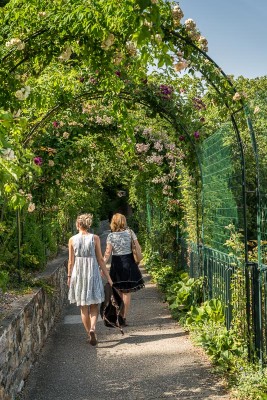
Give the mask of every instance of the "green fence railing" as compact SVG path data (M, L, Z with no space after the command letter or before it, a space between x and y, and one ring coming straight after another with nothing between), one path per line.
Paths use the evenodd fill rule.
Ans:
M247 266L241 261L235 257L211 248L197 245L182 238L179 239L180 257L180 267L188 271L191 277L197 278L200 276L204 276L204 298L209 299L215 298L221 300L224 306L226 327L230 329L233 324L238 324L239 333L247 344L249 357L252 359L258 359L265 364L267 363L267 265L263 265L259 268L257 262L249 262Z

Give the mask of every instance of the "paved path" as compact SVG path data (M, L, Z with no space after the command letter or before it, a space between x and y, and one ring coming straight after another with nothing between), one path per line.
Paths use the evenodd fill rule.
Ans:
M229 400L217 376L212 374L210 365L200 349L193 346L188 336L178 324L171 319L167 306L163 303L160 295L155 285L150 282L148 275L143 271L146 282L146 288L133 295L131 311L129 318L129 326L125 328L124 337L117 329L106 328L100 319L97 326L99 344L94 347L87 343L83 327L80 320L79 309L74 305L67 305L62 316L49 336L41 354L30 375L20 399L27 400L109 400L116 399L131 400L178 399L189 400L193 399L210 400L220 399Z

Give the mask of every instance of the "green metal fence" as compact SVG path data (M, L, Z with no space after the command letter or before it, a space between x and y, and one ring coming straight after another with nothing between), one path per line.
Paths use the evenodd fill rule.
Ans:
M233 322L238 323L239 334L248 342L248 349L251 356L256 351L260 356L259 349L264 345L266 347L260 327L262 323L259 311L260 306L258 293L261 282L257 267L254 262L248 263L247 259L246 190L244 157L232 125L226 123L203 143L201 151L202 184L202 237L200 241L201 245L193 244L183 239L180 240L180 249L181 265L188 269L192 277L204 276L206 299L216 298L221 300L224 305L226 325L229 330ZM267 309L267 295L265 300Z
M231 124L225 124L215 133L210 137L204 141L202 148L202 166L203 194L203 207L204 211L203 222L203 243L207 246L223 252L227 252L226 242L229 238L229 231L234 230L240 232L244 232L244 219L243 214L244 204L242 174L242 160L237 142L234 138L234 132Z

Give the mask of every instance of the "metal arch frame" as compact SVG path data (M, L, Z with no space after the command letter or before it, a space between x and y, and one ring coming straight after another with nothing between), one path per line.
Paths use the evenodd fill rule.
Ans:
M186 37L174 31L167 31L166 28L162 27L163 31L168 34L168 40L171 40L174 36L190 46L212 63L217 69L225 80L226 80L235 93L236 90L230 79L212 58L208 56L208 54L194 44L194 42L188 37ZM245 168L244 164L245 162L244 158L242 142L236 121L232 112L231 114L231 118L233 126L237 136L241 154L242 160L242 179L244 183L243 188L244 208L246 211L246 200L245 189L246 185ZM245 233L245 238L244 242L245 246L245 262L248 263L247 235L247 221L246 214L244 211L243 219L244 217ZM218 88L200 68L196 65L198 69L202 74L206 80L217 92L221 96L222 94ZM49 30L44 28L33 33L24 40L27 42L31 39L41 35ZM248 121L248 124L251 135L252 140L255 144L252 149L256 148L256 144L255 137L252 127L251 121ZM0 62L2 62L14 53L14 50L12 50L4 56ZM48 112L47 116L52 115L54 111L60 108L60 104L54 107L53 109ZM24 58L10 70L13 71L22 63L27 60ZM35 126L31 131L29 135L26 139L25 143L27 143L36 128ZM201 164L196 149L194 149L197 156L198 162L199 167L201 168ZM260 233L259 226L259 218L257 218L258 233ZM183 129L189 139L191 138L186 132L186 130L183 126ZM230 110L230 108L226 101L225 102L226 107ZM39 128L42 124L42 120L38 125ZM202 240L204 244L204 238L202 232ZM202 171L200 168L201 176L202 181ZM246 105L242 104L244 110L245 106ZM256 156L257 152L254 150ZM81 95L82 98L85 95Z
M248 327L250 327L251 301L251 295L250 291L251 286L250 281L252 276L253 283L254 299L254 309L257 308L257 312L254 311L254 319L253 324L255 339L255 347L257 356L261 363L263 362L263 349L262 326L262 309L261 305L262 299L262 278L261 239L261 208L260 185L260 172L258 148L252 122L249 113L249 108L242 98L241 98L240 102L242 106L241 109L231 113L231 121L235 132L237 136L239 146L242 158L242 177L244 184L242 189L244 198L244 207L243 211L244 221L244 226L246 223L244 246L245 244L245 269L246 291L247 300L246 305L247 321ZM257 229L258 259L258 263L257 264L249 262L248 257L248 249L246 202L246 172L243 145L241 137L235 117L235 113L242 110L246 121L250 136L252 148L254 154L256 169L255 184L255 188L257 207L256 223ZM223 79L227 82L235 94L237 91L230 79L212 58L208 56L206 52L196 46L189 37L185 37L176 32L168 32L168 33L188 44L206 59L213 64L215 68L219 71ZM198 70L201 72L209 84L216 90L218 94L221 94L218 88L200 68ZM249 357L252 358L251 352L250 339L248 338ZM230 110L228 102L223 99L226 107ZM251 334L249 331L249 337Z
M248 265L248 247L247 220L246 207L247 209L246 192L246 175L245 160L242 140L234 114L231 110L229 104L224 98L219 88L215 85L201 68L198 68L198 71L203 75L206 80L216 91L223 99L226 107L231 113L231 120L234 130L236 134L241 156L242 168L242 189L244 204L243 210L244 228L244 235L245 257L245 264ZM185 37L174 31L168 32L168 33L177 38L180 39L193 48L205 58L214 65L215 68L219 71L222 76L233 90L234 93L238 92L229 78L225 73L211 57L205 52L194 44L194 43L189 37ZM245 107L242 99L242 108L244 111Z
M258 264L261 268L261 232L260 228L261 206L260 189L259 158L257 145L253 126L249 114L249 110L247 105L241 98L242 107L249 131L256 164L256 175L255 180L256 184L257 210L257 230L258 252ZM237 137L243 164L242 165L242 178L244 183L243 188L244 209L243 211L245 230L244 228L245 238L244 242L245 248L245 262L247 267L251 266L248 260L247 237L247 225L246 202L246 172L243 148L243 144L235 117L235 112L231 112L231 121ZM189 37L185 37L174 31L168 31L162 26L162 30L166 32L170 35L178 38L189 45L205 58L211 62L218 70L225 81L227 82L234 93L237 92L232 82L219 66L202 50L193 43ZM55 112L61 105L57 105L51 110L47 114L45 118L33 127L25 141L25 145L30 140L36 129L42 126L45 120ZM198 67L197 63L194 63L210 85L216 90L218 94L223 95L213 81ZM14 71L16 67L25 61L25 59L23 59L10 70ZM199 161L197 150L195 148L195 152L197 156L198 164L201 165ZM185 128L183 126L183 130L190 139L190 137ZM230 107L225 100L225 105L230 111ZM2 61L10 56L7 54ZM202 181L202 171L200 168L201 179ZM38 32L32 35L34 38L34 35L38 36ZM4 4L9 2L4 0ZM259 292L259 302L261 295ZM259 275L259 280L261 279L261 275ZM261 319L258 324L261 325ZM201 206L204 207L203 201ZM202 240L204 238L202 233Z
M195 155L195 160L199 169L200 173L201 187L203 184L203 179L202 166L198 151L196 145L188 131L186 127L183 123L177 121L176 116L170 113L162 105L158 109L160 116L166 120L175 130L177 132L180 128L186 136ZM66 105L66 102L60 102L48 111L38 123L36 123L30 131L24 142L24 146L30 141L37 130L45 126L47 119L50 119L54 114L57 111L62 107ZM196 210L197 214L196 219L196 223L197 243L198 253L200 250L200 239L199 234L201 231L202 247L204 244L204 235L203 212L204 208L203 195L203 191L201 191L201 229L199 226L199 218L198 213L199 209L197 206ZM92 94L92 91L88 91L72 98L69 103L71 106L78 99L86 98L89 100L94 100L102 98L105 92L104 91L100 91L96 93ZM146 107L151 107L151 103L149 101L145 101L142 97L142 95L139 96L138 103ZM123 90L118 96L123 99L128 100L132 93ZM199 268L200 266L200 257L198 257Z
M223 78L229 85L233 92L237 92L233 84L229 78L214 60L205 52L197 46L195 44L188 36L184 36L175 31L169 31L163 26L162 29L168 36L167 40L172 40L172 38L177 38L190 46L206 59L213 64L213 65L220 73ZM231 121L238 140L242 161L242 179L244 183L243 187L244 209L246 211L246 182L243 147L242 141L236 120L235 121L234 113L231 112ZM256 160L257 172L257 179L259 179L259 172L257 146L251 121L249 118L247 105L244 104L243 99L241 99L242 107L244 111L251 137L251 139ZM248 263L247 234L247 217L245 211L243 215L244 221L244 230L245 260L246 264ZM259 187L259 183L257 180L257 188L258 210L257 221L258 243L260 245L260 204ZM222 97L222 94L219 89L201 68L195 63L197 68L205 78L208 83L216 90L218 94ZM28 42L31 39L41 35L49 30L44 28L33 33L28 38L24 39ZM4 56L1 61L3 61L13 54L14 50L12 50ZM19 63L12 68L12 71L20 64L26 60L22 59ZM53 111L58 109L61 105L57 105L54 109L49 111L53 115ZM230 112L231 111L227 101L223 101ZM258 257L260 263L260 246L258 245ZM199 167L201 164L198 159ZM204 239L203 234L202 236L202 242ZM36 129L34 127L31 132ZM27 144L28 139L26 139ZM196 148L195 151L197 153Z

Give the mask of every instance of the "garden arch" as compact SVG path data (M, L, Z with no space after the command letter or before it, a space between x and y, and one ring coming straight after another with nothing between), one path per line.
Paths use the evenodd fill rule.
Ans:
M243 238L244 252L241 258L245 265L246 276L248 329L252 324L255 331L257 349L261 349L262 343L261 334L262 324L260 315L258 320L255 315L251 316L251 305L249 280L252 276L254 284L259 283L252 292L257 293L253 300L259 314L261 309L261 274L258 274L258 266L265 271L265 268L261 253L261 231L265 229L261 219L260 184L259 162L256 141L249 115L249 111L242 97L238 98L237 93L231 81L218 66L204 51L205 41L196 36L195 25L191 23L187 25L179 24L183 14L178 6L172 7L170 3L151 1L138 1L141 12L145 13L145 17L138 19L133 8L131 13L137 26L131 25L131 34L127 31L120 35L115 26L112 35L106 27L99 36L91 31L84 24L89 14L88 10L79 15L77 9L72 8L69 17L65 17L64 23L57 25L59 19L55 19L45 27L41 19L35 18L34 23L40 22L40 29L31 30L29 35L24 38L25 52L20 42L2 57L3 68L8 68L9 74L3 71L4 81L3 88L6 93L7 83L12 83L15 72L23 73L30 66L38 77L30 76L34 84L46 66L52 64L58 56L67 62L71 59L70 49L64 42L70 43L73 48L73 67L75 71L75 60L90 68L91 64L86 62L86 58L91 51L95 58L95 64L99 65L103 51L107 51L104 66L110 75L114 72L114 56L118 57L118 50L111 51L115 39L121 47L123 53L129 46L127 42L127 35L134 39L143 58L140 65L147 65L146 54L150 46L156 50L152 53L159 57L159 66L168 64L171 60L169 53L175 54L177 66L184 63L190 72L199 71L205 79L208 85L212 86L217 93L221 102L229 111L229 116L233 128L226 127L226 134L223 129L216 134L218 141L214 144L210 138L206 143L206 148L198 149L192 145L199 163L201 179L205 189L210 173L221 177L221 163L225 154L223 152L221 159L214 158L213 166L219 166L215 172L210 170L210 166L205 163L205 150L209 151L212 157L215 153L214 148L218 145L226 151L228 159L234 161L234 157L238 154L240 158L240 167L238 167L240 197L239 207L242 208L242 220L239 228L243 229ZM253 221L252 225L257 227L257 239L258 251L257 260L251 263L248 256L248 213L246 177L247 169L245 161L244 146L239 127L240 122L246 121L249 129L251 141L249 145L253 151L256 173L250 186L257 202L257 222ZM205 254L206 230L210 216L204 220L201 239L202 243L196 249L198 264L202 266L208 279L208 294L213 297L213 279L216 274L209 266L209 260L218 258L216 262L231 271L233 260L222 254L221 248L215 248L212 256ZM64 100L48 110L45 118L36 124L25 139L27 146L35 131L65 103ZM191 137L185 123L178 121L184 117L178 113L172 115L171 119L174 126L185 133L190 142ZM225 173L224 186L217 186L221 190L228 187L227 180L232 180L232 174L236 172L237 166L233 164L233 169L229 168ZM202 194L202 208L212 192L212 186L210 191L203 189ZM120 96L129 95L118 87L114 89L114 94ZM127 62L120 67L127 76L129 57L127 53ZM12 96L8 92L7 103L13 110L16 105L12 104ZM140 21L144 22L142 26L142 32L138 37L137 28ZM80 21L80 27L71 25L75 19ZM95 48L87 43L92 35ZM54 43L54 48L45 48L44 44ZM233 208L237 206L234 195L231 200L233 204ZM230 277L227 277L225 285L230 285ZM122 25L116 13L118 27ZM110 90L108 81L106 87L106 94ZM10 39L10 32L5 32L5 36ZM229 297L224 299L226 303L232 301ZM229 310L228 326L232 315ZM85 50L84 42L88 45L89 50ZM133 64L138 65L138 61L133 59ZM41 12L42 16L46 19L45 12ZM243 114L238 120L235 116ZM16 31L12 21L12 29ZM60 9L59 15L64 16ZM249 214L250 220L255 219ZM233 131L236 137L233 141ZM134 84L132 91L137 88ZM219 200L215 195L214 200ZM154 39L150 39L153 33ZM162 50L163 56L159 55ZM79 52L81 46L81 57ZM38 65L33 67L34 63ZM75 99L72 93L71 97Z

